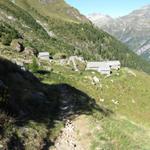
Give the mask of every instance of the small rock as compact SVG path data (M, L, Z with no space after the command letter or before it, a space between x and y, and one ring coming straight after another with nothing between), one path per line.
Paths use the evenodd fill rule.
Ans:
M135 103L135 101L136 100L132 99L132 103Z
M98 79L95 75L93 78L93 81L97 84L100 82L99 77Z
M112 102L116 105L119 105L119 102L113 99L112 98Z
M112 84L114 81L115 80L111 80Z
M100 99L101 102L104 102L104 99Z

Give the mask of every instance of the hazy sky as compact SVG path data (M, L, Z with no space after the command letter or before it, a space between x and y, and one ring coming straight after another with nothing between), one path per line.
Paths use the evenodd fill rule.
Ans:
M92 13L98 13L107 14L113 17L116 17L126 15L132 11L146 5L150 4L150 0L66 0L66 2L75 7L82 13L86 15Z

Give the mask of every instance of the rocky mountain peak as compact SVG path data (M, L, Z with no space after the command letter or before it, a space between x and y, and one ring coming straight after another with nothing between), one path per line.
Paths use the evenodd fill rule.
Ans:
M150 4L148 5L146 5L141 8L144 10L150 9Z
M147 5L145 6L135 10L129 14L125 16L114 19L106 15L100 15L102 14L96 15L91 15L89 18L96 26L104 30L123 42L129 46L129 48L138 54L141 55L147 59L150 60L150 52L149 54L150 48L150 24L150 5Z
M113 18L108 15L103 14L99 13L92 13L94 14L90 14L86 17L90 20L95 24L99 24L101 25L108 24L106 23L113 20Z

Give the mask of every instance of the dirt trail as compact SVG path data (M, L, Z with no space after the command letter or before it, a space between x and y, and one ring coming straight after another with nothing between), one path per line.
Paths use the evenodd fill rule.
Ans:
M53 150L89 150L90 148L90 142L91 140L89 134L90 136L90 129L88 125L89 124L88 119L85 115L83 115L78 117L74 120L73 121L67 120L65 127L62 131L61 135L58 137L55 143Z

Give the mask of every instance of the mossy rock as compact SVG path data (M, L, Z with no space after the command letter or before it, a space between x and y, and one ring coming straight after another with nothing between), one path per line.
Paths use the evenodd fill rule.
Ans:
M63 59L67 58L67 54L65 53L57 53L52 57L55 59Z

